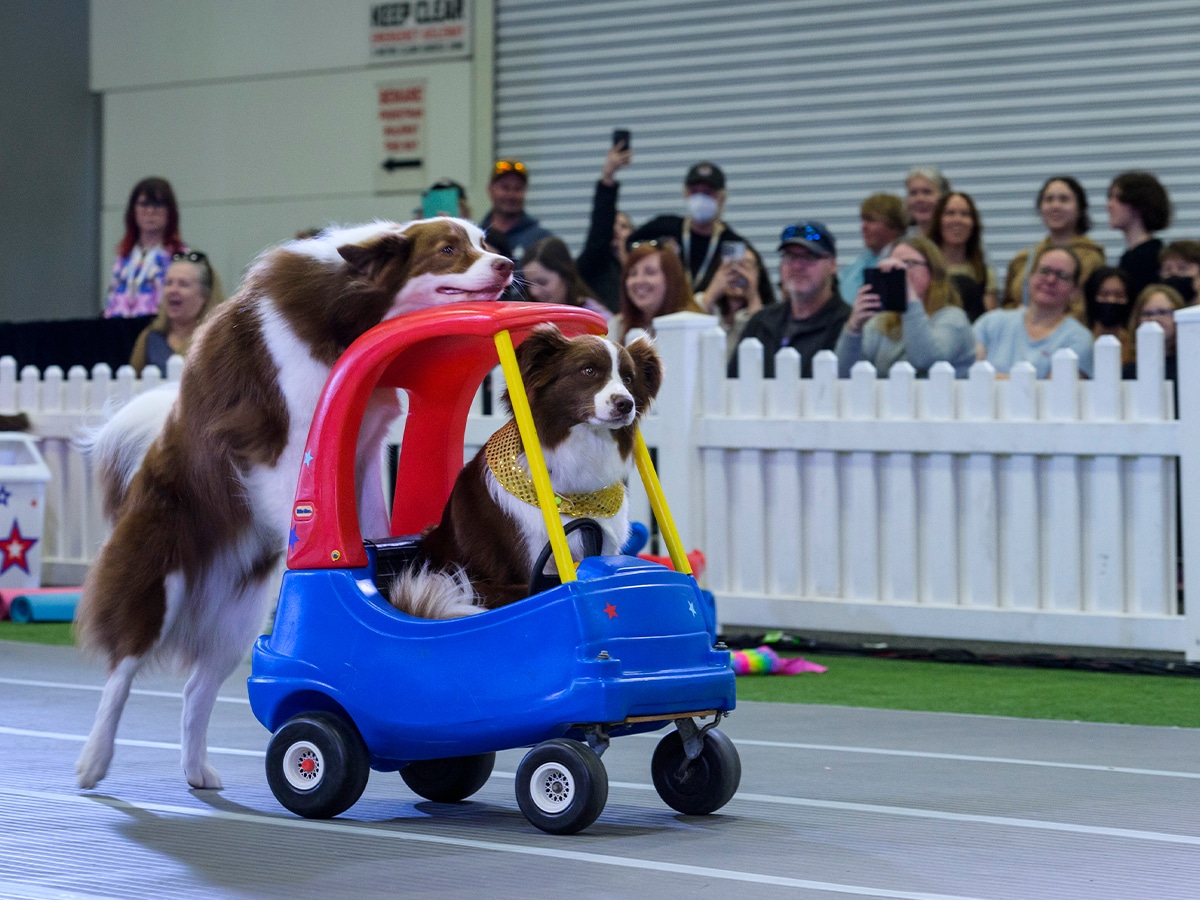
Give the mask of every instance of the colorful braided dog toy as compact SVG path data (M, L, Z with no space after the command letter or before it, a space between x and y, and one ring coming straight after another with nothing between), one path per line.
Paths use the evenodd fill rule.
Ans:
M736 675L799 674L806 672L823 673L827 668L799 657L795 658L783 658L766 645L753 649L731 651L731 665Z

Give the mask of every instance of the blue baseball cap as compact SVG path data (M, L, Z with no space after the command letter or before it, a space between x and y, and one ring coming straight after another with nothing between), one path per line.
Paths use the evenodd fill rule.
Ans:
M788 226L782 230L778 251L789 245L804 246L816 255L824 257L836 257L836 244L833 235L823 223L812 220L798 222Z

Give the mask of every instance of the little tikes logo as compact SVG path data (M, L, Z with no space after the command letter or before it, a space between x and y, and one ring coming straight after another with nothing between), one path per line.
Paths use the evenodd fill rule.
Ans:
M311 519L314 515L314 507L312 503L304 502L295 504L293 515L295 520L306 520Z

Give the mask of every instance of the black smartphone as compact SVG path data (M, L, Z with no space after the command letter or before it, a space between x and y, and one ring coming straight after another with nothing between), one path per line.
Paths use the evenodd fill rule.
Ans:
M878 268L866 268L864 272L864 282L880 297L883 311L887 311L903 313L907 308L907 292L906 273L904 269L882 270Z
M631 149L631 132L626 129L617 129L613 131L612 140L613 146L623 150Z

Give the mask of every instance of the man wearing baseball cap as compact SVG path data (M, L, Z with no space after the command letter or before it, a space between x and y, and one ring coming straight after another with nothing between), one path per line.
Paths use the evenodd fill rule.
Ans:
M700 298L720 266L730 245L736 250L753 247L721 219L726 194L724 173L715 163L704 161L692 165L685 175L683 193L687 216L660 215L636 229L629 238L629 245L653 240L673 242L679 251L695 295ZM775 297L770 281L760 263L758 280L760 299L764 306L774 303Z
M529 246L552 234L525 212L525 198L529 177L528 169L523 162L513 159L501 159L494 164L489 181L488 193L492 206L479 225L486 233L490 229L500 233L507 242L513 260L519 264Z
M836 240L823 223L811 220L798 222L783 229L778 250L781 254L780 275L784 302L762 309L748 321L740 339L757 338L763 345L764 377L775 377L775 353L785 346L795 347L801 357L801 377L812 377L812 358L822 349L833 350L851 309L837 294ZM738 376L738 358L735 350L728 366L729 377Z

